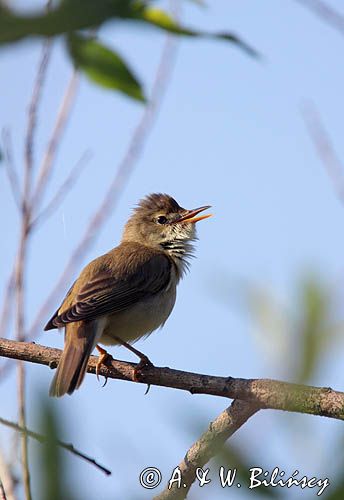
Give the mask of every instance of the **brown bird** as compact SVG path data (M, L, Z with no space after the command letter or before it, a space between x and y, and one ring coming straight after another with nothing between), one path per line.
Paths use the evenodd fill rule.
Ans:
M58 367L50 387L50 395L60 397L67 393L71 394L80 387L85 374L89 357L96 346L101 353L96 373L107 354L105 350L97 346L98 342L107 345L123 345L139 355L143 363L149 359L129 345L140 338L148 335L166 322L175 304L177 284L189 266L189 259L193 253L193 242L196 238L195 223L211 215L197 215L211 206L205 206L192 210L185 210L168 194L151 194L140 201L125 226L120 245L92 261L85 267L68 292L62 304L47 324L44 329L65 328L65 345Z

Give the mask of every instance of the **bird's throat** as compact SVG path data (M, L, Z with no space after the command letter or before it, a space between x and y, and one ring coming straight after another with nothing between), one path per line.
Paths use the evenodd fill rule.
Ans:
M160 244L161 248L166 252L173 261L177 268L177 269L181 278L190 267L190 258L193 258L194 249L193 245L189 242L179 239L175 239L170 241L166 241Z

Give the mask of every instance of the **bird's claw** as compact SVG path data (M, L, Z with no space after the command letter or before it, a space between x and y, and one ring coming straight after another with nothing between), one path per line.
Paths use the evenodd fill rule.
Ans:
M104 349L97 345L96 347L100 354L99 353L98 360L96 366L96 375L98 382L99 380L99 373L102 365L103 365L107 366L112 359L113 359L111 355ZM108 377L105 376L105 381L102 387L105 387L106 383L107 383Z
M143 355L140 358L140 362L138 363L134 369L134 373L133 378L136 382L140 381L140 378L144 369L154 367L153 363L151 362L147 356ZM146 394L147 394L149 390L149 386L146 392Z

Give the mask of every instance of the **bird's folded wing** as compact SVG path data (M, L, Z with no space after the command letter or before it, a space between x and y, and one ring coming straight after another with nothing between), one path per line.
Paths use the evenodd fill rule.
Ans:
M73 305L61 313L57 312L46 325L45 329L64 327L67 323L84 320L86 321L95 319L106 314L111 314L122 311L132 306L139 301L147 299L159 292L168 286L171 274L171 263L165 255L160 254L156 254L124 276L116 275L116 273L104 270L100 271L80 289L76 297Z

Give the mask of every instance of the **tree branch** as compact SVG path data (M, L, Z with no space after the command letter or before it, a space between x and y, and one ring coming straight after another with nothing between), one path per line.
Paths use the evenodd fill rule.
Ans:
M72 443L67 443L58 439L55 443L59 446L91 464L98 468L107 475L111 475L111 471L105 467L99 464L95 459L76 449ZM28 437L32 438L41 443L46 443L47 439L44 435L37 433L8 420L0 417L0 423Z
M21 210L21 189L17 171L15 167L13 155L13 150L10 131L7 127L2 130L2 140L4 148L4 160L5 169L12 192L13 198L16 205L19 211Z
M344 203L344 166L339 157L336 151L330 136L326 129L316 108L311 102L305 102L300 109L309 134L319 158L322 162L328 175L332 182L337 196L341 203Z
M36 217L31 223L31 228L35 229L48 219L60 206L68 193L72 188L75 184L92 155L90 151L86 150L71 170L56 192L48 203Z
M227 440L230 437L253 415L259 410L259 407L253 403L238 400L234 400L231 405L222 412L214 421L210 423L208 428L196 442L191 447L187 452L184 458L178 466L180 471L183 483L187 487L178 488L177 483L173 483L171 488L166 487L161 493L155 496L153 500L181 500L185 499L192 485L196 478L196 472L197 468L202 468L210 459L216 455Z
M33 92L29 106L28 113L28 118L27 131L25 141L25 153L24 151L25 167L24 192L31 196L31 188L32 172L34 165L34 143L37 120L38 106L40 101L50 59L52 46L52 39L46 39L43 44L42 53L34 85ZM30 199L25 199L24 202L28 203Z
M6 459L0 448L0 500L16 500L15 489L15 482L14 478L12 474L11 466L7 463Z
M247 379L206 375L176 370L165 367L148 367L138 373L135 373L136 364L112 359L107 367L101 366L100 373L104 377L173 388L188 391L194 394L206 394L247 401L253 403L261 409L272 409L323 416L340 420L344 420L344 393L329 388L309 386L268 379ZM47 347L33 343L19 342L6 339L0 339L0 356L46 365L56 369L62 350ZM87 372L95 374L98 357L90 356Z
M325 2L321 0L295 0L311 11L330 26L338 31L342 35L344 35L344 16L338 11L333 8L330 4Z
M39 170L37 182L32 196L31 203L32 211L37 211L48 180L51 173L57 150L59 145L69 117L71 113L71 109L75 98L79 81L79 73L74 69L72 75L68 83L60 105L55 124L45 153Z

